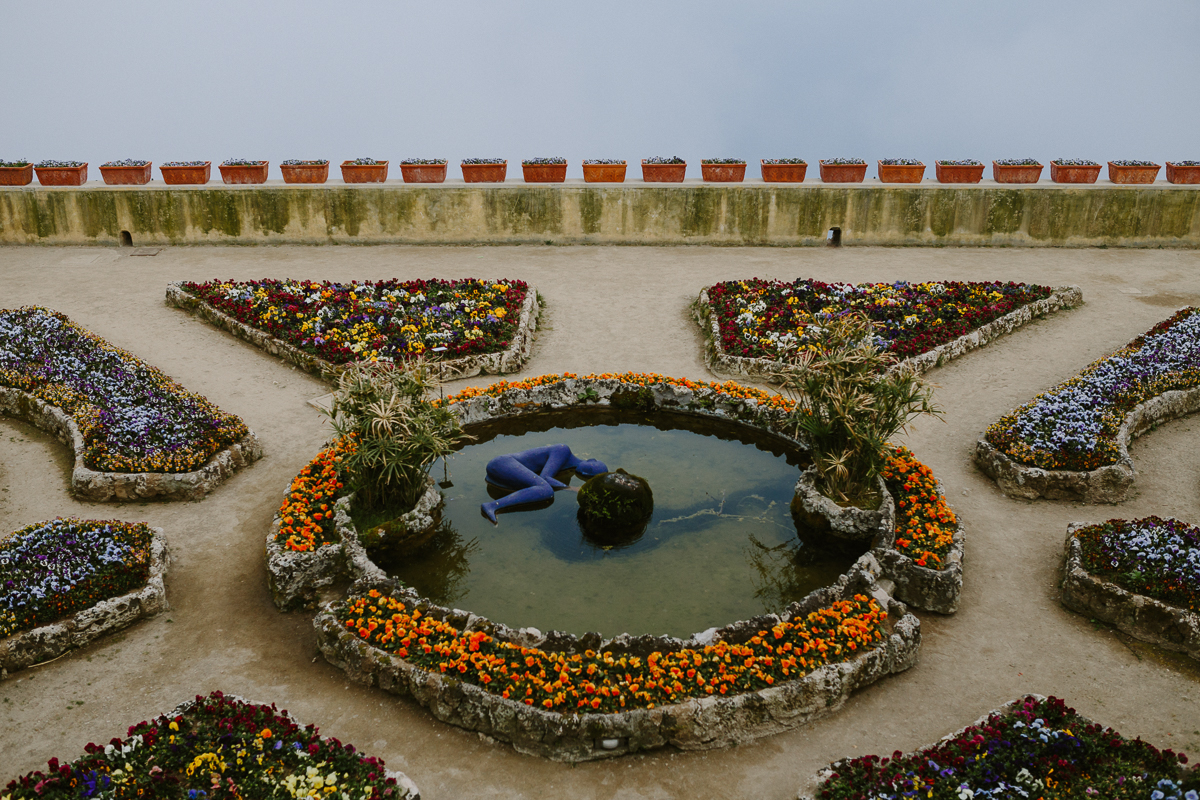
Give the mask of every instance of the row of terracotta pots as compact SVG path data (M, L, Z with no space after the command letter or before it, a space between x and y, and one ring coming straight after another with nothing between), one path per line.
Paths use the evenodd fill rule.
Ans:
M0 167L0 185L29 185L36 170L40 184L47 186L79 186L87 181L87 163L74 167ZM362 164L346 161L340 166L344 183L381 183L387 180L389 161ZM144 185L151 180L151 163L135 166L100 166L103 179L107 185ZM1109 181L1118 184L1153 184L1161 166L1123 165L1108 162ZM224 184L260 184L266 182L269 164L265 161L246 165L219 165ZM980 183L985 168L983 164L934 164L938 183L955 184ZM998 183L1035 184L1040 178L1044 165L1002 164L993 161L993 177ZM165 183L173 185L207 184L210 179L211 164L159 167ZM1051 180L1056 183L1096 183L1102 165L1062 165L1051 161ZM822 183L858 183L864 180L868 164L819 163ZM888 164L878 162L879 181L886 183L921 183L926 168L924 164ZM437 164L401 164L402 178L407 183L442 183L446 179L447 163ZM641 161L644 182L683 183L687 163L649 163ZM326 183L329 163L320 164L280 165L286 183ZM762 179L767 182L804 182L807 166L803 163L771 163L761 162ZM465 183L504 182L508 163L460 164ZM523 178L526 183L560 183L566 180L567 163L555 164L523 164ZM743 182L746 163L701 164L704 182ZM621 183L625 181L626 162L614 164L583 164L585 182ZM1166 163L1166 179L1172 184L1200 184L1200 166Z

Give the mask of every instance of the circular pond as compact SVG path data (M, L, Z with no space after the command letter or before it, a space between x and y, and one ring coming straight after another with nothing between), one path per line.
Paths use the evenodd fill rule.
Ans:
M814 590L836 581L860 553L834 552L800 542L790 511L796 481L807 455L780 437L747 425L690 414L660 411L652 414L603 408L577 408L532 414L467 427L473 439L450 459L441 525L427 542L408 552L374 552L378 566L439 605L456 606L510 626L583 633L666 634L679 637L783 608ZM503 495L484 481L486 465L492 458L550 444L567 444L579 458L594 458L648 480L655 506L645 531L618 545L586 536L578 520L577 491L583 480L567 471L557 477L569 486L556 492L552 501L502 510L495 526L480 511L481 504ZM445 481L442 463L434 466L434 478Z

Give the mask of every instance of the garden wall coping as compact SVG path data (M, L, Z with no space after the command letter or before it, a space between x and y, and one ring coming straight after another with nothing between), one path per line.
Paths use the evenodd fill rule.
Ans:
M477 686L411 664L399 657L372 646L339 623L331 602L314 619L320 651L354 681L401 696L409 695L443 721L513 745L519 752L571 763L613 757L669 745L684 750L704 750L744 743L796 727L839 710L853 690L915 665L920 647L920 621L878 586L879 564L869 552L832 586L815 591L780 615L765 615L680 640L669 637L619 637L602 641L597 633L581 637L553 631L545 635L530 627L516 631L464 611L445 609L422 600L412 589L397 589L394 584L373 585L405 603L405 607L454 624L462 630L485 631L498 640L557 652L576 653L588 649L644 655L655 650L698 647L720 640L741 642L761 630L859 592L872 594L888 611L892 629L881 644L842 662L825 665L798 679L736 696L695 698L677 704L606 714L595 713L569 714L541 709L488 692Z
M309 373L326 380L344 368L302 350L267 333L237 320L184 290L179 282L168 284L165 299L167 304L187 311L279 358L291 363ZM530 356L540 308L536 289L529 285L518 319L517 329L508 347L498 353L468 356L429 364L436 367L440 380L452 380L476 376L482 373L502 375L519 371Z
M1124 501L1136 475L1127 447L1133 439L1160 424L1200 410L1200 386L1186 390L1171 390L1149 399L1133 408L1126 417L1117 434L1119 457L1116 463L1088 471L1048 470L1019 463L994 447L983 437L977 442L974 454L975 463L983 473L994 480L1003 493L1011 497L1030 499L1070 500L1079 502L1116 504Z
M1054 287L1050 296L1022 306L970 332L930 350L903 360L896 366L911 365L920 374L983 346L1003 335L1007 334L1044 315L1080 305L1083 301L1082 289L1077 286ZM780 360L736 356L726 353L722 345L718 320L712 309L706 288L700 292L696 308L698 321L704 332L706 341L704 355L706 367L717 376L731 378L752 377L768 381L785 366Z
M197 500L203 498L235 472L262 457L261 445L251 430L238 441L215 453L202 468L188 472L174 473L141 472L129 473L96 471L85 466L86 444L75 420L60 409L23 390L0 386L0 413L26 421L51 434L74 451L74 465L71 478L71 492L78 499L100 502L121 502L154 498L169 500Z
M7 678L8 674L56 658L69 650L81 647L103 636L120 630L143 618L153 616L170 609L165 592L164 575L171 559L163 529L151 528L149 580L140 588L116 597L103 600L64 619L27 631L0 640L0 680Z
M1200 660L1200 614L1147 596L1136 594L1089 573L1083 565L1082 546L1076 535L1080 529L1091 527L1092 523L1073 522L1068 525L1061 601L1068 609L1111 624L1131 636L1167 649L1184 653L1193 659Z

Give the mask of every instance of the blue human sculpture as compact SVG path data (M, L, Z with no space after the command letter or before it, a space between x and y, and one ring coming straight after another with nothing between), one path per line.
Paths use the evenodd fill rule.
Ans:
M490 460L486 467L486 479L488 483L513 492L497 500L481 504L481 510L490 521L497 524L496 511L502 508L552 499L555 489L566 488L567 485L555 479L555 475L563 470L573 468L581 477L590 477L609 471L604 464L594 459L581 459L573 455L569 447L563 443L533 448L519 453L498 456Z

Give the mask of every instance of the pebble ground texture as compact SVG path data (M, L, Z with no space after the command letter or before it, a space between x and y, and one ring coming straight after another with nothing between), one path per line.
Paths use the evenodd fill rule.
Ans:
M20 422L0 418L0 532L59 515L144 520L165 530L175 559L166 583L173 611L0 683L0 785L54 757L74 759L89 741L102 742L194 695L218 689L278 706L404 771L418 784L424 798L790 798L806 787L816 770L841 756L917 749L1026 692L1063 697L1085 715L1133 736L1200 757L1200 666L1156 650L1061 608L1058 590L1067 522L1158 514L1200 524L1200 418L1187 417L1142 436L1130 449L1138 475L1131 498L1117 507L1008 499L971 465L973 444L993 420L1132 339L1183 305L1200 304L1200 251L1018 249L379 247L167 248L150 258L115 248L0 248L0 307L44 304L147 361L246 421L261 439L266 456L201 501L118 505L81 503L69 496L70 453L49 436ZM701 288L717 281L753 277L852 281L995 279L1083 286L1084 306L1046 318L930 373L946 419L922 421L904 440L944 483L949 501L968 528L962 608L953 618L921 613L924 646L915 668L860 691L830 719L747 746L704 753L657 752L573 767L529 757L437 721L415 703L350 683L316 653L310 613L277 613L265 585L264 539L285 487L330 435L325 421L306 401L329 391L323 383L163 302L167 282L219 278L399 279L480 277L525 279L543 294L547 309L526 374L637 370L706 380L700 333L687 310ZM449 387L492 382L484 375Z

